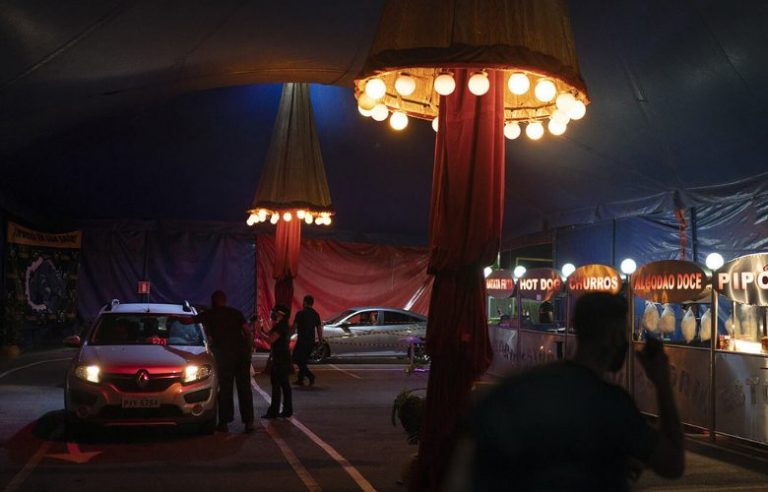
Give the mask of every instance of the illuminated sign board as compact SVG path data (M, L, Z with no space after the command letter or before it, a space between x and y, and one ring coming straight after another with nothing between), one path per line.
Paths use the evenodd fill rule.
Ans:
M768 252L740 257L725 264L713 274L714 289L733 301L758 306L768 306Z
M502 269L494 271L485 279L487 295L496 298L508 298L513 294L515 286L514 278L512 271Z
M620 294L622 287L622 280L620 274L613 268L607 265L595 264L578 267L566 280L566 286L569 292L576 295L592 292L605 292L613 294Z
M518 286L521 297L541 301L547 301L562 291L563 284L559 271L549 268L529 269L518 281Z
M707 295L709 282L705 271L697 264L692 262L676 260L663 260L642 265L631 277L631 284L635 295L650 301L660 303L678 303L694 301L701 299Z

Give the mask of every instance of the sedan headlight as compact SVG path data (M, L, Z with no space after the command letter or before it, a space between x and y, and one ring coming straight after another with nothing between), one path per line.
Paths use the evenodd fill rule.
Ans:
M198 366L198 365L191 364L185 367L183 383L190 383L198 381L202 381L210 376L212 371L211 366L207 365Z
M75 376L82 380L93 383L100 383L100 368L94 364L89 366L77 366L74 372Z

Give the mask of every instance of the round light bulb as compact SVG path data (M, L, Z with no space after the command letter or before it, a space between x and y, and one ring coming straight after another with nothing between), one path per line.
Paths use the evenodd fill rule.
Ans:
M386 120L389 115L389 110L385 105L380 103L375 106L372 111L371 117L376 121L380 122Z
M285 222L290 222L292 219L292 214L289 212L285 212L282 217Z
M554 121L557 121L561 123L566 125L569 123L570 119L567 112L563 110L559 109L557 109L552 115L551 119Z
M504 125L504 136L508 139L513 140L518 138L521 134L521 129L520 125L516 122L509 122Z
M297 218L301 220L305 218L306 212L303 210L297 210L296 215Z
M261 222L266 221L267 217L267 210L263 209L261 209L258 211L258 215L259 219Z
M535 94L536 98L543 102L548 102L552 100L555 96L557 91L555 84L550 80L546 79L542 79L537 82L535 89Z
M279 220L279 214L277 213L273 213L270 220L271 224L276 224Z
M563 123L559 120L551 119L548 124L548 129L551 134L558 136L564 134L567 128L567 124Z
M484 268L484 277L488 278L487 277L493 272L493 269L489 266L488 266Z
M572 106L576 102L576 98L571 93L567 92L563 92L558 95L556 99L556 107L560 110L567 112Z
M248 226L251 226L258 222L258 216L255 214L250 214L246 222Z
M432 127L435 132L439 131L438 130L439 124L439 117L435 117L432 121Z
M386 93L386 86L385 82L381 79L377 78L373 78L368 80L365 85L365 94L374 100L378 100L382 98Z
M519 265L514 268L513 273L514 277L519 278L520 278L525 275L526 271L527 271L525 267L521 265Z
M711 270L715 271L722 267L724 263L724 258L718 253L710 253L706 258L705 262L707 267Z
M407 127L408 123L408 116L404 112L400 111L394 111L390 117L390 126L395 130L400 131Z
M621 272L627 275L630 275L635 272L637 268L637 264L634 260L630 258L626 258L621 262L620 266Z
M579 120L584 117L586 112L586 108L585 104L581 101L576 100L568 111L569 117L574 120Z
M434 81L434 89L439 95L447 96L453 93L455 89L456 85L455 81L453 77L450 73L442 73L436 77Z
M477 72L471 76L468 82L468 87L471 93L477 96L481 96L487 93L490 87L490 82L487 73L483 72Z
M526 127L526 135L532 140L539 140L543 136L544 132L543 125L539 122L530 122Z
M358 95L357 102L358 106L364 108L362 109L370 110L377 104L376 100L370 97L364 92Z
M395 84L395 91L402 96L409 96L415 92L416 86L416 80L412 77L408 75L402 74L397 77Z
M576 267L571 263L565 263L561 269L561 271L564 277L569 277L576 269Z
M370 117L372 114L372 110L370 110L358 105L358 110L361 115L365 117Z
M511 92L516 95L520 95L524 94L529 90L530 86L530 81L527 75L523 73L518 72L511 75L508 81L508 87Z
M332 221L331 217L327 217L325 220L325 225L329 226L330 224L331 226Z
M314 219L314 217L310 214L306 214L304 220L306 224L310 225L313 223Z

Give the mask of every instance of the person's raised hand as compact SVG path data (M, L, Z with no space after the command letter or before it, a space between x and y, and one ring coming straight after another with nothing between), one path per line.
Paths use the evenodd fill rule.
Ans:
M644 349L635 353L648 378L654 385L665 384L669 384L670 380L670 371L668 358L664 351L663 343L659 339L650 337L646 339Z

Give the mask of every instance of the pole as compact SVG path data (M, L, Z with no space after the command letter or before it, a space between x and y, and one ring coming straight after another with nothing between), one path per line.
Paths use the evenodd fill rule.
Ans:
M629 352L627 355L627 367L626 384L630 395L634 398L635 394L634 373L635 362L634 357L634 346L635 342L634 338L634 296L631 283L631 276L627 276L627 304L628 308L627 325L627 338L629 345Z
M710 398L709 404L710 416L710 424L709 435L710 441L714 442L716 438L716 384L716 375L715 371L716 359L716 345L718 338L718 331L717 331L719 312L718 292L712 287L711 298L711 319L710 328L711 332L710 341L710 382L709 386Z

